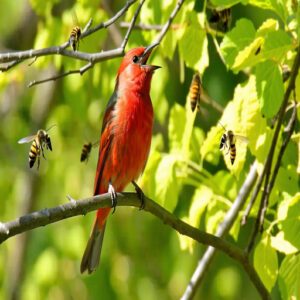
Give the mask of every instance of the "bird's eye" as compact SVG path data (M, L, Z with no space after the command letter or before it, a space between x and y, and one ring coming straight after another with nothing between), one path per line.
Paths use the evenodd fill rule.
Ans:
M133 63L137 63L139 59L138 56L135 55L135 57L134 55L132 59Z

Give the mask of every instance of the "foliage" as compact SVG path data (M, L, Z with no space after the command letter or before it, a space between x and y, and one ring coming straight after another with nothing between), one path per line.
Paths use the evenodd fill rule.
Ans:
M232 8L233 18L229 32L216 32L209 22L212 5L201 1L186 0L173 23L177 26L170 29L153 56L153 63L163 67L154 74L151 93L156 117L151 150L146 168L139 182L147 195L193 226L214 233L240 190L251 164L255 161L260 175L264 166L274 133L273 127L288 84L283 81L284 65L291 69L299 42L300 8L296 1L222 0L210 1L217 8ZM93 149L87 165L79 162L83 142L98 140L104 109L114 87L115 74L121 59L108 60L97 64L83 76L71 75L61 80L27 88L29 81L81 67L83 62L58 56L45 56L29 66L24 62L0 76L0 115L2 121L0 147L0 187L2 198L1 221L13 219L29 210L39 209L63 203L69 193L75 199L91 195L98 151ZM184 237L177 235L146 214L126 208L117 208L116 213L110 217L99 272L89 277L79 275L79 264L92 221L92 216L71 219L31 232L26 242L17 237L3 244L0 259L0 298L9 299L15 280L19 280L18 290L21 299L99 299L99 294L104 299L178 299L185 290L191 275L204 248ZM299 299L299 240L299 205L300 134L298 124L283 157L270 199L263 233L256 244L252 261L260 277L275 299ZM2 0L0 12L1 20L6 20L9 14L15 20L8 26L1 25L0 48L30 49L58 45L66 41L74 24L72 15L76 14L81 28L92 18L95 24L106 20L111 14L97 1L53 1L32 0L25 6L22 1ZM251 299L258 296L245 274L226 257L219 255L196 296L208 299ZM47 128L53 124L57 125L50 132L54 152L47 152L39 170L27 168L27 157L30 145L16 145L20 138L34 133L39 128ZM191 112L187 94L194 71L200 72L205 92L225 108L222 114L208 103L201 102L200 112ZM164 24L176 4L176 0L162 1L149 0L141 10L140 21L146 24ZM95 52L114 47L109 31L101 30L80 42L80 51ZM225 128L248 138L248 143L236 140L237 155L235 162L231 164L227 150L221 152L218 147ZM250 225L240 226L241 211L227 237L242 247L246 247L251 231ZM128 49L141 44L146 45L152 42L158 32L134 30L130 37ZM274 156L275 162L284 136L284 128L290 116L290 109L281 128ZM111 11L117 11L126 2L117 0L112 4ZM297 75L295 97L299 100L300 86L300 74ZM125 18L128 22L138 5L132 5ZM17 43L20 33L33 38L25 42ZM256 216L258 208L257 202L250 214L249 224ZM17 257L22 244L27 248L24 257ZM20 280L16 274L20 267L23 271ZM298 107L298 123L300 118L300 108Z

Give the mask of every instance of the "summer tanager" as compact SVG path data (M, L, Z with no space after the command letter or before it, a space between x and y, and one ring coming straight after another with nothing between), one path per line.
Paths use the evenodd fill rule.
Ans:
M116 206L116 192L121 192L132 181L138 190L138 186L134 182L142 172L145 166L149 152L151 142L153 121L153 110L150 95L150 86L153 72L160 67L146 64L152 50L158 44L156 43L146 48L141 47L130 50L124 57L118 70L115 87L114 91L107 105L103 121L100 141L98 162L94 185L94 195L110 192L112 200L112 207ZM107 217L112 208L102 208L97 211L95 223L84 253L81 264L81 273L87 270L89 274L94 271L99 263Z

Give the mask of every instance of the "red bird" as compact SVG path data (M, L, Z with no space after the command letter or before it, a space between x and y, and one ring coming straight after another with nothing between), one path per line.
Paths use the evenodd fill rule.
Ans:
M108 103L103 120L100 142L98 162L94 186L94 195L110 192L112 200L112 207L116 207L116 192L121 192L132 181L138 193L142 193L134 181L142 172L146 163L150 148L152 134L153 118L153 109L149 93L152 76L154 71L160 67L145 64L152 51L152 49L159 44L155 43L146 48L141 47L130 50L124 57L119 68L114 91ZM107 218L111 208L103 208L98 210L94 226L83 256L81 264L81 274L87 270L89 274L94 271L99 263L105 228Z

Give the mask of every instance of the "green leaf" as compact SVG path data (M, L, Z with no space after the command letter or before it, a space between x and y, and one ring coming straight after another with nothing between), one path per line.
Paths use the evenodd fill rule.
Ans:
M223 131L221 126L213 126L209 131L206 138L203 143L201 147L200 152L202 160L206 160L212 164L217 165L219 161L219 158L221 153L219 149L219 146Z
M171 155L165 155L160 162L157 169L155 177L156 190L156 194L155 198L160 205L164 206L168 210L172 212L175 208L177 204L178 199L178 195L180 190L179 184L176 175L176 169L175 171L177 161L179 156Z
M194 11L190 16L189 24L184 31L183 35L179 41L179 51L187 66L202 73L208 65L207 43L206 34L205 30L201 27L199 18Z
M271 244L273 248L287 255L290 254L292 254L298 252L298 249L291 244L291 243L286 240L284 236L284 232L280 231L274 238L272 235L271 240Z
M254 266L264 284L269 291L271 291L276 281L278 272L278 261L276 251L272 248L270 238L267 234L264 234L261 240L256 247L254 253Z
M278 16L282 19L282 20L286 25L288 13L286 5L287 0L270 0L271 6L272 6L272 10L276 12Z
M283 300L284 299L299 299L300 297L300 259L299 254L297 255L290 255L285 257L282 262L279 271L278 279L279 289Z
M270 18L263 22L261 26L258 29L256 35L258 38L259 36L263 37L269 32L271 32L277 30L279 26L278 21L274 19Z
M261 51L261 55L264 57L262 58L274 60L277 62L281 62L286 55L289 50L292 49L292 39L289 34L282 30L278 30L278 31L269 32L266 36L265 38L265 42L263 46Z
M211 0L210 2L215 6L225 8L230 7L239 3L243 1L239 0Z
M152 137L151 148L148 160L144 171L140 179L139 180L139 184L142 189L147 196L154 199L156 195L155 190L156 192L156 186L155 175L162 156L161 152L163 148L163 138L161 134L159 134Z
M251 5L259 7L263 9L272 9L272 6L270 0L250 0L247 2Z
M217 229L220 224L224 219L226 212L229 208L229 207L225 202L220 200L221 196L218 200L215 196L209 203L207 207L207 212L205 217L206 229L207 232L213 234L217 231ZM230 203L227 199L226 200ZM221 198L223 199L225 199L225 198Z
M182 143L183 135L185 130L186 118L186 113L185 108L180 105L176 103L175 103L171 109L170 114L168 129L168 133L169 141L170 152L176 152L180 151L182 147Z
M259 62L261 58L257 55L257 51L262 44L263 44L264 40L262 37L258 37L248 46L239 52L235 59L232 69L235 73L247 67L250 67L254 65L258 62Z
M247 46L254 40L256 33L255 27L252 22L247 19L241 19L237 21L237 22L235 27L229 32L225 36L221 44L221 52L225 60L228 67L230 68L232 67L239 52Z
M279 222L279 226L283 232L285 240L292 244L292 245L298 249L300 249L300 217L299 213L300 209L300 193L297 193L294 197L290 199L289 204L288 210L285 219ZM283 213L281 209L281 218L285 217L284 211Z
M261 63L256 66L256 85L258 97L260 104L261 112L265 117L270 118L274 116L278 111L283 99L284 89L281 73L279 68L277 64L271 61L267 61Z
M206 208L208 204L211 200L213 196L213 191L204 185L200 185L195 191L192 200L191 205L189 210L189 214L188 218L185 218L185 221L189 224L197 228L199 227L200 221ZM181 245L181 249L185 250L186 249L192 250L195 244L196 244L195 240L183 235L179 235L180 245Z

